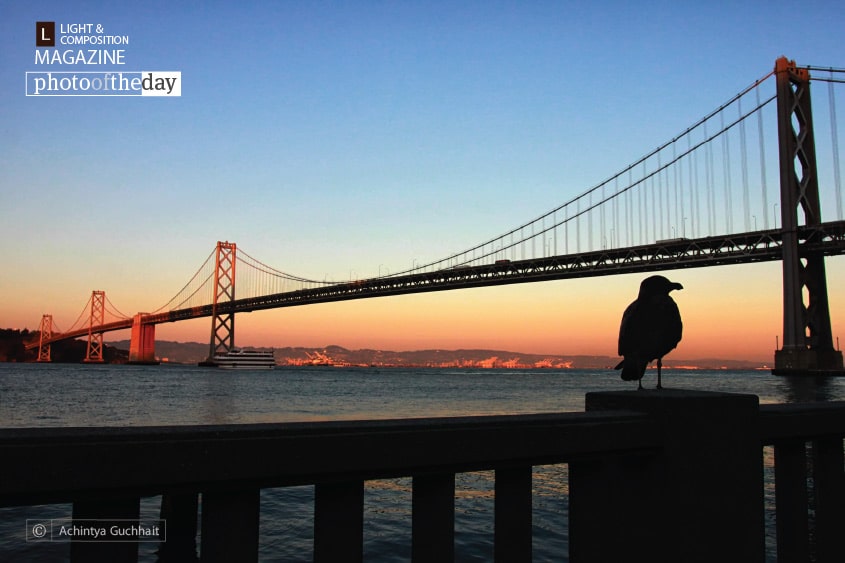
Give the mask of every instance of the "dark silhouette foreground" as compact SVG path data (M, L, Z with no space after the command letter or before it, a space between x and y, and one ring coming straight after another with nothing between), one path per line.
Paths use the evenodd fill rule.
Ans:
M649 363L657 359L657 388L662 389L661 375L662 357L675 348L682 338L682 322L677 305L669 295L670 291L683 289L681 284L673 282L662 276L657 275L649 277L642 281L637 299L626 308L622 318L619 337L618 352L624 358L614 369L622 369L621 376L625 381L638 380L638 389L642 389L642 378Z

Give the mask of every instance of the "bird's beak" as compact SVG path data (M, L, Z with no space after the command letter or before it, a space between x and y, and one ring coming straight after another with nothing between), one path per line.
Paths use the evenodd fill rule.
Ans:
M683 286L679 283L673 283L671 287L672 290L682 290L683 288Z

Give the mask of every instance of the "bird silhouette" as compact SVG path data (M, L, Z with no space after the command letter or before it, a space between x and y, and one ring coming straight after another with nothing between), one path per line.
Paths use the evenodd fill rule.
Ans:
M656 275L647 278L641 282L638 297L625 310L621 322L618 346L618 354L624 358L614 369L622 369L621 376L625 381L638 380L638 389L642 389L642 378L649 363L657 359L657 388L662 389L661 375L662 357L675 348L682 338L682 321L677 305L669 295L670 291L683 289L681 284L673 282L662 276Z

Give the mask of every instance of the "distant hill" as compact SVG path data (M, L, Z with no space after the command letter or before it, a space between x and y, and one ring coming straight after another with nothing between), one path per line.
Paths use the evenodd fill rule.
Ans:
M505 368L610 369L620 360L616 357L580 355L565 355L531 354L511 351L472 349L447 350L437 349L410 351L396 351L369 349L350 350L335 344L321 348L299 347L265 348L248 348L273 351L278 365L293 366L322 365L351 366L459 368ZM206 359L208 354L208 343L156 341L156 356L165 362L193 364ZM667 368L750 369L760 367L758 363L738 360L712 359L684 360L670 358L665 364ZM129 350L130 341L125 340L108 343L112 347Z
M351 366L463 368L523 368L584 369L611 369L620 358L604 356L532 354L509 351L476 349L396 351L370 349L350 350L334 344L320 348L293 347L273 348L256 348L260 350L273 350L278 365L293 366L322 365ZM0 329L0 362L35 361L36 350L25 351L25 344L37 338L37 333L32 331L9 329ZM156 356L164 362L195 364L206 359L208 355L208 343L156 341ZM676 359L670 356L666 363L666 368L711 369L753 369L761 367L759 363L740 360L712 359ZM80 362L85 357L87 343L82 339L57 343L52 346L52 361L57 362ZM104 343L105 360L110 363L124 363L128 360L129 340Z
M194 364L207 359L209 350L209 343L186 342L162 341L156 340L155 347L156 356L163 361L177 363ZM130 340L122 340L108 343L112 346L122 349L130 350Z
M37 331L10 329L0 329L0 362L29 362L37 360L38 348L26 350L26 345L38 341L39 335ZM57 363L80 363L86 357L88 344L87 340L76 339L51 344L51 361ZM118 349L113 346L104 343L103 350L104 362L109 363L125 363L128 359L128 352Z

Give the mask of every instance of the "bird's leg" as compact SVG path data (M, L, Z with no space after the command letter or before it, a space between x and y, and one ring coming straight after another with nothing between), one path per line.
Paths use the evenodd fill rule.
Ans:
M637 390L641 390L643 389L642 382L642 378L638 379L638 386Z
M659 357L657 360L657 389L662 389L661 374L662 365L662 361Z

